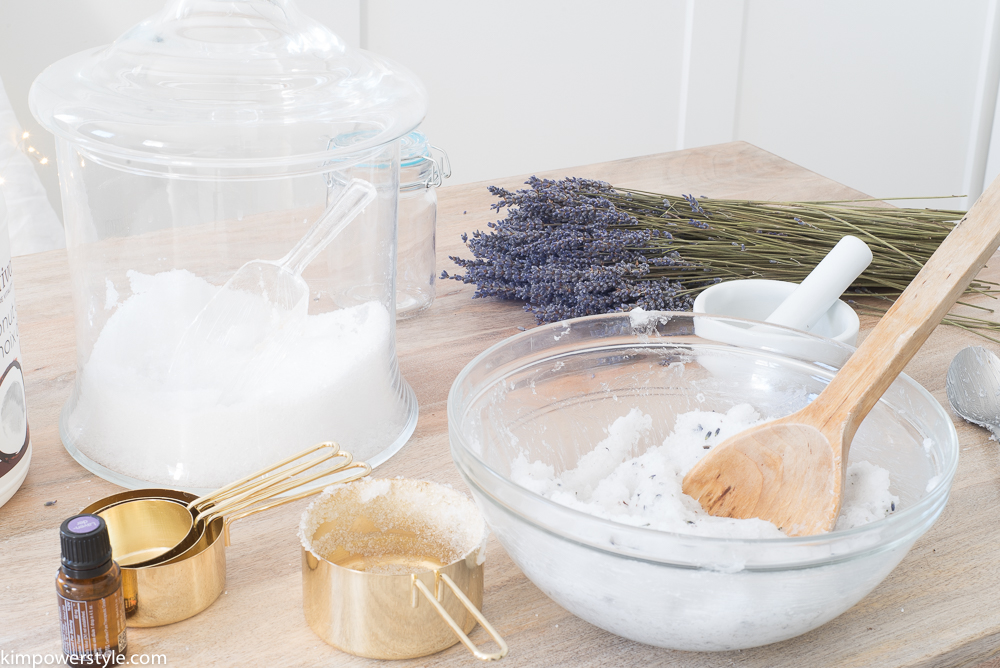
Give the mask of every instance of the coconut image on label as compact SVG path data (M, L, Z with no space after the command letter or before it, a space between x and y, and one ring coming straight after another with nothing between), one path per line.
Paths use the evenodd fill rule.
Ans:
M7 217L4 199L0 192L0 368L5 368L0 379L0 506L4 505L16 492L26 477L31 458L30 433L27 421L23 372L19 361L20 351L13 283L13 267L11 259Z
M16 359L7 368L0 382L0 453L10 456L15 455L28 444L28 430L23 375L19 364Z

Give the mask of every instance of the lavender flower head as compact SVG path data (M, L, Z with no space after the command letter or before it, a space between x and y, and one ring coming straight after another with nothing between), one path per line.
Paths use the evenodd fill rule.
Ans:
M604 196L614 191L608 183L575 178L554 181L532 177L526 182L529 188L513 192L497 187L488 188L499 200L491 207L498 211L506 209L507 217L489 225L491 231L461 237L476 259L449 258L465 270L465 274L442 273L442 278L476 284L475 298L492 297L525 301L525 310L533 313L539 323L642 307L648 310L690 310L692 301L678 282L649 275L651 268L687 264L674 253L663 254L662 246L671 234L642 228L634 216L619 209ZM662 248L653 258L644 253L654 237Z

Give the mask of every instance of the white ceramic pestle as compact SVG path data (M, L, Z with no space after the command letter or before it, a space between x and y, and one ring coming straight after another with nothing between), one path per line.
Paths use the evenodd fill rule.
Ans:
M766 318L765 322L808 331L835 303L856 278L867 268L873 258L871 250L863 241L853 236L844 236L790 295Z

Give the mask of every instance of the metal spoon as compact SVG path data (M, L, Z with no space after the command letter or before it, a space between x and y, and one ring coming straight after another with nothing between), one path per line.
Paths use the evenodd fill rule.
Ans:
M969 422L989 429L998 440L1000 440L1000 358L990 351L978 346L964 348L954 358L949 367L946 380L947 396L956 413Z

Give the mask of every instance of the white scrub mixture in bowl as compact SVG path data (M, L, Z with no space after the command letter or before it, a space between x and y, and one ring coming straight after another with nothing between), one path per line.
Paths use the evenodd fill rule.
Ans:
M696 500L682 492L683 478L694 464L724 440L764 421L749 404L738 404L725 413L692 411L678 415L674 430L657 446L651 447L639 456L629 457L637 444L652 428L652 417L635 408L613 422L607 429L608 435L580 459L575 468L556 474L553 467L537 460L531 463L523 452L511 464L511 479L518 484L560 504L602 518L634 526L664 531L725 538L782 538L782 529L765 520L716 517L705 512ZM848 466L842 508L835 530L850 529L885 517L896 509L899 498L890 492L890 476L886 469L866 461L857 461Z

